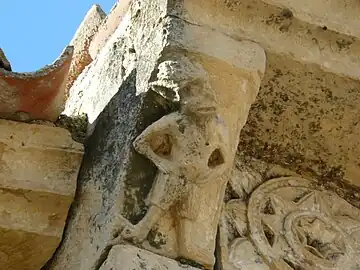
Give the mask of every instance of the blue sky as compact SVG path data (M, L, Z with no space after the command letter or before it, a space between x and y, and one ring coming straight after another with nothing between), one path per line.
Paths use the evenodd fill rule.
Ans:
M1 19L2 25L0 35L0 46L4 51L13 68L13 71L20 72L27 72L34 71L44 66L53 62L71 40L74 34L87 12L93 4L99 4L106 13L108 13L116 0L33 0L29 1L25 0L1 0Z

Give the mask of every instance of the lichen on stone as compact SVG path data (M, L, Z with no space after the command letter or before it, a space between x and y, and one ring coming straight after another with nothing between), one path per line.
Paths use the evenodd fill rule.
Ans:
M81 115L74 116L60 115L58 119L56 120L55 125L58 127L64 128L70 131L71 134L73 139L74 140L81 143L84 143L87 133L88 118L86 114L79 114Z

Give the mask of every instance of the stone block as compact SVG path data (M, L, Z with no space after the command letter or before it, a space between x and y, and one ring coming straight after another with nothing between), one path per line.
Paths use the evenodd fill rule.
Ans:
M74 48L74 53L73 57L69 71L69 75L67 81L65 91L66 97L69 90L78 76L79 76L85 67L91 63L93 59L91 57L89 53L89 49L92 38L96 34L99 27L103 21L106 17L106 15L99 5L93 5L86 15L84 19L79 27L70 43Z
M131 270L135 269L140 270L169 270L167 269L176 270L195 270L199 268L183 265L176 261L166 257L160 256L145 250L137 248L133 246L127 245L115 245L110 251L106 261L104 263L99 270Z
M75 195L77 174L82 160L83 152L83 146L73 141L68 130L55 127L0 120L0 263L1 269L24 270L39 270L51 257L61 240L69 208Z
M300 2L296 0L264 0L264 2L289 10L293 13L294 17L299 18L300 20L315 24L340 33L360 38L360 30L358 26L359 21L360 5L359 1L351 1L327 0L312 1L308 0Z
M313 2L309 0L300 3L295 0L245 0L241 1L205 0L194 1L184 0L184 12L173 15L180 16L193 24L204 25L227 34L235 38L251 40L258 43L269 52L284 55L303 63L313 63L320 66L323 70L354 78L360 78L360 72L358 68L360 63L359 54L359 48L358 29L358 14L360 6L357 0L351 4L342 1L334 0Z
M129 7L131 0L121 0L116 3L103 23L100 27L99 30L92 40L89 50L89 52L92 58L95 59L99 52L105 45L111 36L115 31L121 22L127 11Z

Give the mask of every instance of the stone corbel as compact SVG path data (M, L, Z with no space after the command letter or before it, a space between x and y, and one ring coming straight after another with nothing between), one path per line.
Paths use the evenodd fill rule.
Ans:
M229 45L228 54L223 57L217 51L208 48L202 52L176 53L162 60L158 66L155 80L150 83L150 87L165 98L180 104L180 110L163 117L145 129L136 139L133 144L136 151L151 160L158 169L152 188L147 198L148 209L146 214L138 224L134 225L128 223L118 227L118 243L125 240L140 244L145 248L161 255L193 262L210 269L215 263L214 254L217 229L226 185L232 168L241 130L246 121L250 107L257 95L265 64L265 55L263 49L249 41L236 41L220 35L224 49Z

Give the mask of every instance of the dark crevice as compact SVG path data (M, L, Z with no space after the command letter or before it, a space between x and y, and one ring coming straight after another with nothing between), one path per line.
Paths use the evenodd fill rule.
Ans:
M165 17L167 17L181 20L188 24L197 26L204 27L204 25L197 24L193 22L191 22L187 20L184 19L184 18L174 15L170 15L170 14Z
M215 149L210 156L208 160L208 167L210 168L214 168L225 163L224 158L222 152L221 153L220 149Z
M262 223L264 233L267 239L270 246L273 246L275 242L275 235L271 228L266 224L264 223Z
M176 261L177 261L182 265L190 266L193 267L204 270L207 269L204 266L192 260L182 257L178 257L177 259L176 257Z
M214 255L215 257L215 261L214 270L222 270L223 268L221 261L222 253L221 255L220 238L220 227L218 226L216 238L216 243Z
M291 269L298 270L305 270L305 269L299 266L294 264L294 263L287 259L283 259L283 260Z
M108 245L110 246L106 246L103 250L98 259L95 263L93 269L96 270L101 269L99 268L103 265L107 258L112 247L112 245Z

